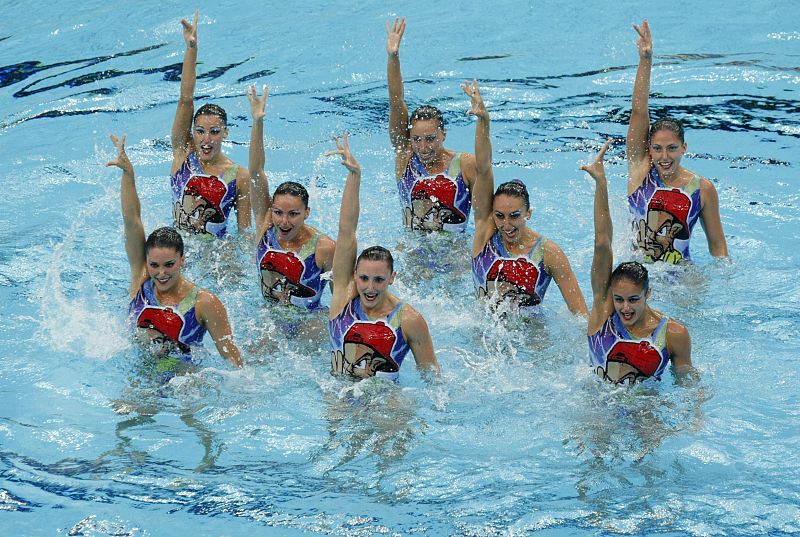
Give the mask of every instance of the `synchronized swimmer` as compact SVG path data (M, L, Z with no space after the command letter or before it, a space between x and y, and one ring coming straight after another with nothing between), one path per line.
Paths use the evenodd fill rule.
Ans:
M335 138L336 148L325 156L339 156L348 174L342 194L336 240L306 223L311 211L307 188L295 181L282 182L271 195L265 165L264 126L268 88L259 97L254 84L246 92L252 119L247 170L223 154L222 143L228 135L227 115L221 107L207 103L194 112L198 15L195 11L193 23L181 19L185 44L180 96L171 135L173 156L171 172L174 226L158 228L145 239L133 167L125 151L125 138L111 137L118 154L108 165L122 169L120 198L125 231L125 246L131 270L129 315L138 337L157 358L157 369L168 379L195 366L193 351L208 330L220 354L238 368L244 365L223 304L215 295L187 280L181 271L185 259L181 232L223 238L234 208L239 230L249 228L252 210L255 220L255 258L262 296L276 306L306 311L320 310L327 272L331 275L331 299L328 311L332 374L356 380L377 376L398 383L403 360L410 350L418 368L435 376L442 374L427 322L418 311L389 291L396 275L392 253L383 246L371 246L358 253L356 234L360 217L361 168L351 150L347 133ZM678 380L697 375L691 360L691 340L687 327L647 305L651 294L647 266L635 260L623 262L612 270L612 227L603 159L611 141L605 143L592 163L581 167L595 180L594 216L595 240L591 272L592 306L589 311L569 259L557 243L527 226L533 211L526 185L517 178L494 187L490 117L476 81L461 84L476 122L474 155L445 149L446 130L443 113L432 105L419 107L408 117L398 53L407 22L398 18L386 24L387 39L390 141L395 153L395 173L405 228L426 232L466 232L470 212L474 212L475 229L471 251L473 280L478 297L493 309L516 315L537 314L550 282L554 279L570 312L586 318L591 368L610 383L633 383L648 378L659 379L670 363ZM686 147L682 125L673 118L662 118L650 125L648 102L653 40L646 20L636 28L640 60L633 91L631 119L627 134L628 196L636 239L634 256L645 262L689 262L689 236L698 218L705 230L711 255L728 256L716 190L710 181L680 166Z

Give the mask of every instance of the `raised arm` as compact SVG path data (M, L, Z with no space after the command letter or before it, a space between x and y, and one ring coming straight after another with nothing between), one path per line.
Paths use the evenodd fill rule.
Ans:
M593 301L587 330L588 336L596 333L611 313L613 306L610 294L610 281L613 259L612 242L613 228L609 210L607 182L603 162L603 158L612 140L607 140L603 146L592 164L581 166L581 170L586 171L594 179L596 184L594 202L594 218L595 238L593 260L591 270L591 281L593 296Z
M470 96L471 108L466 114L476 116L475 147L476 179L471 192L475 223L475 233L473 237L473 258L481 251L495 230L494 221L491 216L494 187L494 180L492 166L492 149L490 137L490 118L482 98L477 82L473 79L472 84L465 82L461 86L463 91Z
M131 298L135 295L146 275L145 261L145 233L141 218L141 208L135 182L134 170L125 150L125 136L119 137L109 135L118 152L117 158L108 162L105 166L115 166L122 170L120 198L125 237L125 247L131 271L131 280L129 290Z
M180 94L171 133L171 139L173 155L173 174L184 160L186 154L191 150L190 145L192 140L191 131L194 109L194 93L196 81L197 41L198 11L196 10L194 16L193 23L189 23L186 19L182 19L183 35L186 45L181 75Z
M214 294L202 289L198 295L196 309L198 319L206 328L211 336L220 355L237 367L242 367L243 363L240 351L234 341L226 310L221 301Z
M265 219L271 204L268 180L264 168L265 160L264 141L263 143L264 129L265 107L269 88L264 84L262 97L258 98L254 84L246 92L250 104L253 123L251 130L248 167L251 187L250 192L257 231L262 231L266 224ZM260 240L261 233L257 233L256 240Z
M327 152L325 156L340 155L342 164L349 171L343 192L339 220L339 226L332 266L332 297L329 313L331 320L339 315L351 298L353 290L351 285L357 254L357 245L356 234L360 209L359 197L360 193L361 170L358 163L350 151L347 133L341 139L334 137L338 150Z
M649 157L647 143L649 124L649 112L648 105L650 89L650 80L652 64L652 38L647 20L643 20L641 27L634 25L634 28L638 34L637 46L639 55L639 63L634 84L631 114L626 143L626 153L628 164L628 191L629 195L640 186L649 163Z
M396 18L391 26L388 21L386 22L387 42L386 46L388 56L387 73L390 107L390 115L389 128L390 140L396 154L396 179L400 178L410 155L411 150L408 121L408 109L405 103L403 81L400 67L399 52L400 43L406 27L405 18Z

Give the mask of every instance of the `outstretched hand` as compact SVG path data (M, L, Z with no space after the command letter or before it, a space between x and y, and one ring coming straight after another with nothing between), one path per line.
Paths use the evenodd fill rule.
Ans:
M181 19L181 24L183 28L183 36L188 48L192 48L196 47L197 43L197 33L199 10L196 10L194 14L193 23L189 23L186 19Z
M389 21L386 22L387 41L386 46L388 54L392 56L398 56L400 44L406 25L405 18L396 18L390 29Z
M639 53L641 59L650 59L652 56L652 38L648 22L645 18L641 26L633 25L634 28L639 36L637 40L637 46Z
M471 100L471 108L467 113L467 115L473 115L480 119L485 120L489 118L488 113L478 87L477 81L474 78L471 85L468 80L461 84L461 87L465 94L469 95Z
M336 142L337 148L336 150L326 152L324 156L341 155L341 163L352 173L360 174L361 172L360 166L350 151L348 140L348 135L345 131L341 139L335 135L331 138Z
M246 92L247 97L250 103L252 118L256 120L265 118L265 107L269 89L266 83L263 87L263 94L259 99L254 83Z
M605 180L604 160L604 156L607 150L610 146L613 140L610 137L604 144L598 153L594 161L590 164L581 166L580 169L588 173L595 180Z
M133 167L125 151L125 146L126 134L119 138L112 134L110 134L110 138L115 147L117 148L118 152L117 158L106 163L106 166L114 166L119 168L126 173L133 174Z

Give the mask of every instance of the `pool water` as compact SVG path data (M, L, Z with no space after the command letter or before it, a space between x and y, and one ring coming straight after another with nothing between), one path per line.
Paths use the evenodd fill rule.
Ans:
M636 2L571 4L556 2L437 3L412 1L390 9L377 3L315 2L288 4L200 2L197 102L216 102L228 109L231 131L226 153L245 165L251 120L244 90L250 83L270 85L266 125L267 169L272 186L291 178L309 186L312 224L333 235L345 176L337 159L325 159L331 133L352 132L351 146L364 171L359 244L383 244L397 253L399 274L393 290L426 316L443 371L442 383L424 383L411 363L402 368L400 387L372 381L355 385L330 377L324 319L306 319L295 338L280 335L299 320L265 305L260 295L249 233L239 233L214 246L190 239L188 277L218 294L226 305L247 366L234 372L207 342L202 369L159 387L148 370L152 363L131 343L126 330L128 277L119 211L119 173L103 166L114 155L108 133L127 134L147 231L171 221L169 140L184 44L179 23L192 9L177 2L114 5L92 0L83 3L55 2L34 15L26 2L5 2L0 30L0 159L4 197L0 230L0 511L2 535L407 535L791 535L800 533L800 427L800 361L796 339L800 329L800 181L800 13L789 0L738 5L681 1L649 11ZM577 168L590 159L608 135L624 140L637 57L633 24L648 16L655 41L651 112L678 116L687 125L687 166L715 182L731 260L712 260L699 225L691 250L697 265L675 272L653 266L654 306L689 326L700 384L678 387L669 372L661 382L620 389L599 383L588 369L584 322L572 317L553 286L537 319L500 322L475 304L468 264L469 237L440 239L432 248L452 253L432 265L419 238L401 231L387 127L385 21L397 15L409 17L401 58L409 107L429 102L446 111L449 148L472 151L475 130L459 83L478 78L492 118L496 181L522 178L531 190L534 228L561 244L589 300L593 183ZM620 142L607 158L617 259L627 253L624 146Z

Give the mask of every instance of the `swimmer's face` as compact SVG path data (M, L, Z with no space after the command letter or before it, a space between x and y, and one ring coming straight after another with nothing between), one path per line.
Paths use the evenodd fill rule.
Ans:
M644 237L645 238L644 253L655 260L661 259L665 253L674 249L674 241L678 233L683 229L683 225L672 215L669 212L650 209L647 214L647 219Z
M443 229L444 222L452 220L453 211L438 202L426 197L426 198L412 200L412 228L430 231L438 231Z
M216 216L217 212L216 208L203 198L199 196L189 195L184 193L180 203L176 204L175 211L176 222L178 228L198 233L209 233L206 229L206 223Z
M354 273L354 280L361 302L363 308L370 309L376 307L380 304L388 291L389 285L393 283L396 273L390 271L388 263L384 261L362 259L355 268Z
M367 345L354 343L344 343L343 369L345 373L358 378L366 378L374 376L377 371L386 370L387 360L373 349Z
M505 194L500 194L494 197L492 214L494 223L498 231L500 232L503 239L507 244L514 244L521 241L526 224L526 220L531 216L532 210L525 207L525 203L523 199Z
M439 121L434 119L427 120L417 120L412 123L410 129L410 141L413 152L417 154L423 164L427 165L436 163L441 155L443 148L443 144L446 137L446 130L442 128Z
M650 289L645 290L643 286L628 279L617 279L611 286L611 290L615 311L625 327L634 326L643 319L647 308L647 300L651 293Z
M184 259L176 249L165 247L151 247L147 253L146 258L146 266L148 275L154 282L156 289L161 292L169 291L179 284L181 277L181 269Z
M298 286L290 281L286 276L276 271L261 269L261 287L263 296L268 299L276 301L281 304L289 304L291 297L295 295L298 288Z
M228 134L228 130L221 118L215 115L205 115L200 115L195 119L192 134L192 139L197 152L198 157L201 161L208 162L215 160L222 152L222 144Z
M306 207L303 201L300 197L289 194L282 194L274 197L271 209L271 213L272 223L279 240L284 243L294 240L301 233L305 221L308 217L310 213L310 208Z
M686 150L686 143L682 142L676 133L667 129L662 129L654 133L651 139L648 147L650 156L653 163L659 172L662 178L667 179L674 175L679 169L681 159Z

